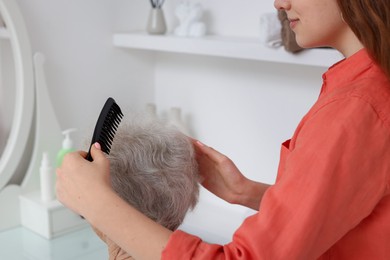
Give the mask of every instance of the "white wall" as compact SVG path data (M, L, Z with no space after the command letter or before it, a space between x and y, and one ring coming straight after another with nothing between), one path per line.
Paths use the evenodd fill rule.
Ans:
M47 58L47 76L51 96L62 128L75 127L82 129L94 123L101 106L107 96L114 96L123 107L141 107L148 102L155 102L162 117L171 106L180 106L194 136L207 144L228 155L247 176L253 179L273 184L277 167L280 143L291 136L297 123L317 97L321 82L321 75L325 68L314 68L302 66L187 55L165 54L156 54L140 51L116 49L111 44L111 36L113 32L141 29L145 27L149 9L149 1L143 0L18 0L26 19L34 51L43 51ZM273 11L273 0L201 0L205 8L209 32L225 35L257 37L259 16L263 13ZM188 216L184 228L212 242L227 242L243 217L252 212L238 206L229 205L202 190L201 202L196 210ZM164 8L170 32L176 23L173 12L178 0L167 0Z
M161 54L157 63L156 76L156 100L162 111L167 111L170 106L182 107L185 119L192 129L194 136L207 144L212 146L233 158L242 171L251 178L273 183L275 176L281 142L291 137L296 125L318 95L321 77L316 76L321 73L322 69L282 64L202 57L189 55L185 56Z
M80 131L75 135L76 143L85 137L86 129L93 128L103 103L108 96L112 96L121 104L128 104L136 107L153 100L154 93L150 60L149 55L139 55L114 48L111 43L118 10L117 5L125 1L93 0L33 0L17 0L24 16L29 33L33 51L43 52L46 56L46 73L50 96L62 128L77 127ZM133 12L134 8L128 7L127 11L130 17L135 20L141 19L138 12Z

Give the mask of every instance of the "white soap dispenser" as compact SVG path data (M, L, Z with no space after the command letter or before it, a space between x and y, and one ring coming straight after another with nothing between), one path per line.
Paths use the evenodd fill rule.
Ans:
M49 202L55 199L54 187L53 178L54 173L52 168L50 164L49 157L47 152L44 152L43 155L40 168L40 178L41 200L44 202Z
M71 133L76 131L76 129L72 128L70 129L65 130L61 133L65 136L63 141L61 150L58 152L56 160L56 166L59 167L63 164L62 163L64 157L67 153L72 152L74 151L73 144L73 142L70 136Z

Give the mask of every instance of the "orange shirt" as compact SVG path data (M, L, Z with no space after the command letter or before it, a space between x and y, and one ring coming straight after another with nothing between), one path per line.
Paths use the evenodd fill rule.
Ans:
M225 245L207 244L199 238L178 230L173 233L162 255L163 259L296 259L390 259L390 82L364 49L333 66L323 76L324 82L320 97L298 126L291 140L286 141L282 146L277 179L274 185L267 190L261 202L258 213L247 218L235 233L231 243Z

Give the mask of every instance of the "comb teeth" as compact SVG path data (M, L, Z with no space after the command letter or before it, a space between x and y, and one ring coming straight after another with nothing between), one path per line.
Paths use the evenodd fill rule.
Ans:
M123 117L123 114L119 106L116 104L114 99L109 97L103 107L96 124L91 143L91 145L98 141L101 146L102 151L109 155L111 145L118 127ZM92 161L92 158L90 152L90 148L86 158L87 160Z

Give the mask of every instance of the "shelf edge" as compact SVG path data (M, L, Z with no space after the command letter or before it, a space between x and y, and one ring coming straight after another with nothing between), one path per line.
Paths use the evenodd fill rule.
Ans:
M343 58L336 50L330 49L315 49L305 50L295 54L285 51L282 46L276 49L267 47L263 45L254 38L242 38L214 36L208 36L200 38L183 38L170 35L165 36L157 35L150 35L143 33L118 33L113 35L113 45L117 47L137 49L153 51L178 53L230 58L259 61L285 63L295 65L304 65L322 67L329 67Z

